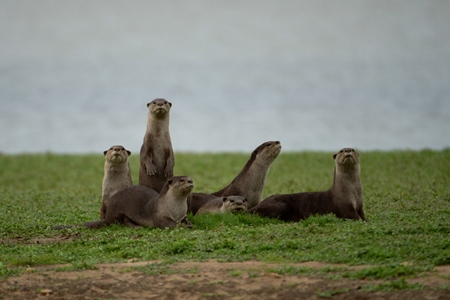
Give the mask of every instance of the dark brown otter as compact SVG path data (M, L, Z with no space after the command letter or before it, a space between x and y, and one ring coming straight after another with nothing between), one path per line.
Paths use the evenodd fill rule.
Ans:
M172 104L164 99L158 98L147 104L148 112L147 127L140 153L139 185L143 185L160 192L167 179L173 176L174 161L174 157L169 129L170 111Z
M265 199L261 203L249 210L249 212L265 217L276 218L286 221L297 221L308 218L309 216L317 214L322 215L331 213L335 214L338 218L342 218L358 220L366 220L363 208L362 186L360 176L360 162L359 155L353 148L345 148L333 155L335 162L334 178L332 187L326 191L316 192L307 192L291 194L273 195Z
M162 190L159 194L155 191L147 187L139 185L133 185L118 192L111 197L105 217L105 219L97 221L87 222L82 225L91 228L98 228L116 223L124 224L130 227L144 226L164 228L171 227L169 228L177 227L181 222L183 227L191 227L191 224L187 218L187 197L193 189L194 184L191 178L184 176L178 176L168 179ZM56 226L52 229L59 229L68 228L72 226Z
M210 201L205 205L198 210L197 214L212 213L218 214L229 213L246 212L248 209L247 198L240 196L229 196L227 197L218 197Z
M104 175L102 185L102 203L100 211L100 219L104 219L109 199L117 192L132 185L132 181L128 159L131 154L132 153L120 145L116 145L103 152L105 156L104 171Z
M188 208L191 213L196 214L199 208L217 197L236 195L246 197L248 200L248 209L258 204L262 199L262 194L270 167L273 162L281 151L281 145L279 141L268 141L257 147L252 153L250 158L237 176L232 181L229 185L219 191L210 194L200 193L193 193L189 198L188 202L189 206Z

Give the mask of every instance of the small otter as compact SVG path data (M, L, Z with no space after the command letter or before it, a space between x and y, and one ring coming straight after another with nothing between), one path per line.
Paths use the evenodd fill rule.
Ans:
M262 193L271 164L279 154L281 150L281 145L279 141L268 141L257 147L252 153L250 158L241 171L232 181L229 185L219 191L210 194L217 196L226 196L237 195L246 197L248 200L248 208L251 208L257 205L262 199Z
M230 196L226 197L218 197L209 202L205 205L200 208L197 212L197 214L212 213L227 213L246 212L248 207L247 204L247 198L240 196Z
M186 200L194 186L192 179L186 176L177 176L168 179L162 190L159 194L155 191L147 187L140 185L133 185L122 190L113 195L109 201L108 208L106 211L105 219L88 222L75 226L84 226L90 228L99 228L116 223L124 224L130 227L145 226L163 228L171 227L172 228L177 227L180 223L185 227L193 227L187 217L187 205ZM53 229L62 229L74 227L73 226L54 226Z
M363 208L362 186L360 176L360 162L359 155L353 148L343 148L338 153L334 154L335 164L334 178L332 187L326 191L316 192L307 192L291 194L273 195L267 198L256 206L249 210L249 212L265 217L276 218L286 221L297 221L308 218L311 215L318 214L322 215L330 213L335 214L338 218L342 218L358 220L366 220Z
M158 98L147 104L148 110L148 118L146 131L140 153L139 185L143 185L160 192L167 179L173 176L174 161L174 157L169 129L170 110L173 105L164 99Z
M109 199L117 192L132 185L132 181L128 159L131 154L131 152L120 145L116 145L103 152L105 157L104 170L104 175L102 185L102 203L100 211L100 219L104 219Z

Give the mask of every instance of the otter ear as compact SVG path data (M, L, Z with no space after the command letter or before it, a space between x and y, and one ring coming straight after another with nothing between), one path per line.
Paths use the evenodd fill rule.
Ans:
M172 103L170 102L168 102L169 106L172 107Z
M333 159L335 159L338 153L336 153L333 155Z
M131 151L127 150L126 151L129 157L131 155Z
M248 200L246 196L243 200L243 202L247 202Z
M103 153L105 157L106 155L108 151L109 150L105 150Z
M152 102L148 102L150 103L147 103L147 107L149 107Z
M171 179L170 180L169 178L168 183L170 186L173 182L173 180Z

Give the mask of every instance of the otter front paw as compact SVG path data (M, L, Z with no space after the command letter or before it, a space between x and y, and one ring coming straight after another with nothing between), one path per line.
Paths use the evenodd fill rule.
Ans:
M156 174L157 169L155 165L152 164L146 167L147 171L147 175L150 176L152 176Z
M173 177L173 169L172 169L168 167L166 167L164 171L166 179L167 178L169 178Z

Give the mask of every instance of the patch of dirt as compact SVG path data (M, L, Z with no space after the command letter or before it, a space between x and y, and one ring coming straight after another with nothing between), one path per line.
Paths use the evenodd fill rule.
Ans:
M424 277L408 280L408 283L422 283L426 288L419 290L404 290L393 292L362 291L360 287L370 284L379 284L383 281L367 280L330 279L326 277L331 274L311 275L281 275L266 271L270 268L281 267L285 265L252 261L242 262L222 263L214 261L167 264L152 261L150 262L135 262L97 265L97 270L69 271L55 271L56 266L37 267L18 277L10 277L0 282L0 299L182 299L186 300L209 299L325 299L450 299L450 290L439 289L440 286L450 286L450 266L439 267ZM362 268L340 265L333 265L314 262L288 265L300 267L302 266L317 269L332 266L344 267L350 269ZM135 268L142 267L147 271Z

